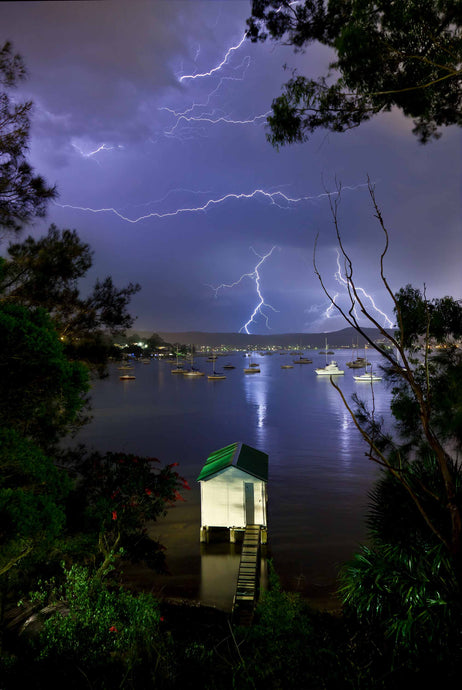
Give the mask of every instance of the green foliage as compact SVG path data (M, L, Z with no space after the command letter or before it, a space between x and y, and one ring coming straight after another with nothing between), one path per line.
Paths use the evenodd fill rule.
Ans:
M325 688L346 688L351 686L347 677L349 672L343 656L345 637L334 619L327 615L317 614L296 594L284 592L281 588L277 577L271 568L269 591L263 592L257 608L255 621L250 629L237 631L241 661L237 666L234 677L234 687L278 689L283 688L311 688L318 690Z
M49 316L41 309L28 309L17 304L0 302L0 426L13 428L23 435L32 438L44 447L48 447L80 420L79 416L86 402L85 395L88 389L88 372L84 366L75 362L69 362Z
M0 428L0 576L18 565L24 571L24 559L37 561L41 558L45 558L64 528L65 520L64 501L70 487L66 474L58 471L50 458L31 442L21 437L12 429Z
M429 528L415 502L410 498L409 493L398 479L389 472L384 472L370 493L370 504L366 519L369 533L375 544L392 544L404 550L421 548L425 551L439 544L439 540ZM449 541L451 532L451 526L445 505L440 498L444 495L444 482L435 457L431 454L425 454L409 462L402 462L400 476L404 479L435 528ZM449 465L454 478L456 505L462 508L462 472L454 462Z
M42 608L47 601L51 603L52 613L44 618L43 627L35 646L37 658L46 663L46 667L55 669L57 676L68 680L73 688L82 686L84 677L97 687L107 687L117 679L117 687L131 687L140 670L144 673L147 668L151 687L157 686L155 681L170 673L169 668L172 662L168 639L161 631L161 618L157 602L151 594L134 595L121 589L111 590L98 578L94 578L87 569L75 565L64 571L64 584L43 583L40 589L32 595L32 600ZM77 685L72 678L73 674L77 677Z
M51 225L46 236L36 240L31 236L21 243L9 244L8 255L0 276L0 293L4 301L18 303L28 307L42 307L48 311L69 353L75 357L83 350L92 358L90 345L93 345L93 354L100 353L106 348L106 357L110 343L102 336L122 332L133 324L133 319L127 310L131 297L139 291L140 285L131 283L123 289L115 288L111 277L96 281L93 291L86 298L80 294L79 280L85 277L92 264L92 252L88 244L82 242L75 230L59 230L55 225Z
M424 393L432 428L443 442L460 450L462 446L462 350L454 344L462 335L462 305L451 297L427 300L420 290L408 285L396 293L397 309L401 315L403 329L397 336L409 353L415 381ZM424 449L426 444L421 425L421 410L415 395L408 381L396 371L387 369L387 378L393 382L391 410L398 424L398 429L403 440L407 441L409 449L414 448ZM438 348L430 352L425 352L427 345Z
M428 337L437 344L445 344L452 339L462 337L462 305L453 298L448 296L431 300L427 300L420 290L409 284L396 293L397 306L394 313L400 312L403 325L403 345L407 348L412 348L421 345L428 332Z
M163 567L163 548L149 537L146 530L146 524L166 514L168 507L180 500L184 500L179 490L189 490L188 482L174 469L177 463L160 466L157 459L122 453L111 453L101 454L97 452L87 453L81 447L61 457L80 477L68 504L68 527L70 534L79 534L82 530L93 538L93 553L97 544L105 560L119 548L123 548L124 557L134 562L142 561L157 570Z
M397 107L407 116L414 120L414 133L422 143L440 136L439 129L446 125L462 125L461 51L462 10L457 0L402 0L398 2L362 0L307 0L295 4L287 0L252 0L252 15L248 21L248 36L254 41L271 38L294 46L296 52L317 41L336 51L336 60L330 64L328 73L315 80L296 75L286 84L284 93L273 101L273 114L268 120L271 132L268 138L275 145L307 140L309 134L321 127L338 133L357 126L378 113Z
M345 565L342 572L340 593L348 612L357 618L364 632L369 631L386 652L388 645L391 669L402 666L415 671L449 663L449 667L460 667L462 657L460 652L462 640L461 630L462 616L460 601L460 591L452 562L443 546L439 545L431 548L419 546L402 547L394 544L377 544L372 548L363 546L351 562ZM380 642L385 638L385 646Z
M462 619L461 594L456 561L429 528L409 494L391 473L385 472L373 491L367 519L372 546L363 546L353 559L342 568L340 593L348 613L356 618L364 631L369 630L390 660L390 667L422 672L446 664L455 671L461 665ZM448 539L451 529L446 511L439 498L444 492L443 483L436 461L431 455L405 464L401 472L433 524ZM456 466L452 468L456 481L456 503L462 507L462 475ZM385 638L385 647L380 641Z
M0 84L4 89L0 94L0 228L9 231L18 231L35 217L44 217L48 201L57 196L55 187L48 187L42 177L35 175L33 169L26 159L29 138L31 102L18 103L11 99L7 90L17 85L18 81L24 78L26 72L21 56L13 54L11 44L7 41L0 49Z

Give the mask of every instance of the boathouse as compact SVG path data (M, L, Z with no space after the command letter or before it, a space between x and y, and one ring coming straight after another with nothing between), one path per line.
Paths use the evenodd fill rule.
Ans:
M198 477L201 487L201 542L209 541L209 531L214 528L226 528L229 532L230 541L235 541L237 531L243 534L247 525L257 525L261 527L261 541L266 544L267 526L267 501L268 455L243 443L234 443L212 453L207 459Z

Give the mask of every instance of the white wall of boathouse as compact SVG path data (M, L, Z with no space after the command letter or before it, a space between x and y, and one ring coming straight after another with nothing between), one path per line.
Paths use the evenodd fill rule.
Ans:
M200 481L201 487L201 528L210 527L245 528L246 524L256 524L267 528L267 483L238 468L232 466L226 468L209 478ZM253 517L252 514L252 503L251 496L253 496Z

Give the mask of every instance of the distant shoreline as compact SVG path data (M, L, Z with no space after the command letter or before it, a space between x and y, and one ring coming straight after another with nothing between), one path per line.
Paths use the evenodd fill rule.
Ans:
M349 327L344 329L328 333L291 333L277 334L273 333L258 335L244 333L191 331L175 332L157 331L158 335L167 343L193 344L200 347L206 346L213 347L235 347L241 349L247 347L260 347L264 349L274 346L289 349L324 348L326 339L330 347L351 347L357 344L360 349L364 347L364 338L359 337L355 329ZM364 331L371 340L376 341L383 338L379 330L374 328L363 328ZM137 333L143 338L150 337L154 331L149 331L133 329L133 333ZM388 333L393 333L393 329L386 329Z

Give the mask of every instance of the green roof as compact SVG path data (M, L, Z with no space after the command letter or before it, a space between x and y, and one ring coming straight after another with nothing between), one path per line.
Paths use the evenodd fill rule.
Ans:
M264 481L268 481L268 455L243 443L233 443L221 449L214 451L207 459L198 477L198 481L209 479L213 475L229 467L234 466Z

